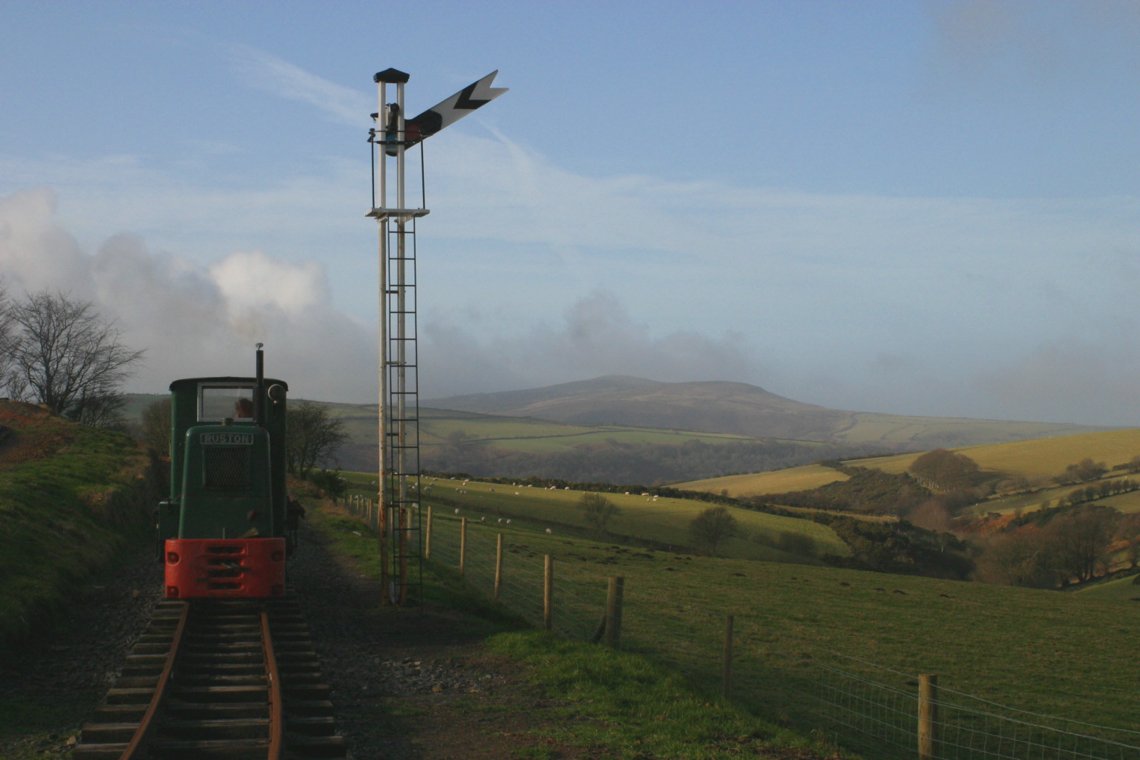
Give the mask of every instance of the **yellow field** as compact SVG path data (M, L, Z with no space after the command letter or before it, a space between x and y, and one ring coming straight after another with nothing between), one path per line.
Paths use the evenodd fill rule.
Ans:
M1062 473L1068 465L1089 457L1096 462L1102 462L1110 469L1116 465L1127 463L1140 454L1140 429L1124 429L1008 443L984 445L954 449L974 460L983 470L1023 476L1032 482L1046 480ZM852 465L879 469L894 474L905 472L920 453L850 461Z
M834 469L820 465L809 465L767 472L746 474L699 480L676 484L677 488L701 492L718 493L726 492L730 497L742 497L813 489L838 481L846 480L848 476Z
M1140 429L1122 429L1007 443L983 445L953 449L970 457L985 471L1026 478L1031 483L1043 483L1062 473L1067 466L1089 458L1110 468L1127 463L1140 454ZM744 497L811 489L846 479L846 475L821 465L810 465L767 472L735 475L675 484L677 488L718 494L724 492L733 497ZM897 455L848 461L853 466L878 469L891 474L903 474L923 451ZM1043 499L1062 497L1071 489L1061 487L1054 493L1037 493L1023 497L1024 503L1012 501L998 505L983 505L996 510L1037 507ZM1140 492L1118 496L1108 502L1122 512L1140 512Z

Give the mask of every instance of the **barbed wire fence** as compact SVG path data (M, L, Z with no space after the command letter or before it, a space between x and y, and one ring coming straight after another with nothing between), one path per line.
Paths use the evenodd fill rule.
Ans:
M829 653L826 659L807 655L773 664L759 619L745 615L729 616L689 603L639 597L638 589L625 587L621 629L623 647L645 651L699 683L721 683L721 694L763 715L841 747L880 760L1108 760L1140 760L1140 731L1108 727L1026 712L947 687L934 674L909 674L869 661ZM573 551L572 546L555 562L525 543L503 542L500 525L444 513L430 518L430 562L461 573L465 585L534 626L573 640L599 641L604 627L609 579ZM345 502L349 511L375 528L375 511L365 499ZM663 638L671 642L667 650L653 644Z

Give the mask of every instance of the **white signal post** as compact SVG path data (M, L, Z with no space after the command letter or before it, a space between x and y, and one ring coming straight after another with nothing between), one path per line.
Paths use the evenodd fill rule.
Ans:
M408 207L405 186L405 151L508 90L490 86L498 71L494 71L410 120L405 118L404 88L410 76L391 67L373 76L378 88L378 106L368 140L373 146L372 210L367 214L379 223L379 352L378 465L379 537L381 560L381 580L385 603L402 604L407 601L407 537L408 504L419 505L418 404L413 417L406 407L408 398L418 399L418 357L409 357L409 345L415 347L414 323L409 337L408 317L414 314L414 281L409 284L407 266L411 261L414 276L414 246L410 257L407 248L409 237L415 238L415 220L429 213L422 195L420 207ZM396 206L388 207L389 158L395 160ZM391 581L389 573L389 540L395 538L397 580ZM407 390L409 368L415 374L417 389ZM387 86L394 85L396 100L389 104ZM389 250L395 222L395 252ZM409 453L414 445L414 467L409 464ZM413 306L408 307L410 289ZM396 264L389 273L390 261ZM395 342L395 357L390 349ZM395 337L389 334L394 325Z

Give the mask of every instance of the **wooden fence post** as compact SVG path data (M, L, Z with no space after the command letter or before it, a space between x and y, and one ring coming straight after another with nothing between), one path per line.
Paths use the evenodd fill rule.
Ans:
M607 597L605 628L605 644L612 648L617 648L620 643L620 634L623 598L624 576L609 577Z
M427 509L427 514L424 541L424 558L430 561L431 549L432 517L432 507L429 505Z
M920 674L919 678L918 695L918 754L919 760L934 760L936 747L938 712L937 675L931 674Z
M732 668L734 637L734 616L728 615L726 619L725 634L723 652L722 683L722 695L726 700L730 697L732 677Z
M494 579L494 586L493 597L495 601L499 601L502 576L503 550L503 534L498 532L497 537Z
M467 517L461 517L460 532L459 563L459 574L463 577L465 570L466 541L467 537Z
M543 611L544 629L548 631L552 630L552 605L554 562L552 555L545 555L544 566Z

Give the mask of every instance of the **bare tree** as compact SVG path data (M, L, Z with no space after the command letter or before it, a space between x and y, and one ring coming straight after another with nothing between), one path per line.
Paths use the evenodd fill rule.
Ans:
M591 525L599 537L605 535L607 525L611 518L619 513L620 509L604 495L596 493L584 493L579 502L579 506L583 511L587 523Z
M27 296L25 300L10 307L11 323L17 329L7 384L14 397L42 404L55 413L67 416L87 424L102 425L115 421L123 400L119 387L129 375L131 366L142 358L143 351L132 351L122 344L119 331L111 324L101 319L90 303L72 300L62 293L51 294L47 291Z
M1035 526L1027 526L1020 529L992 536L985 544L985 549L976 565L976 577L981 581L990 583L1047 588L1055 586L1055 578L1048 566L1046 554L1040 532Z
M707 508L691 521L689 528L691 535L698 546L708 552L709 556L716 556L717 549L723 541L736 534L738 525L736 520L726 507L722 506Z
M1109 548L1120 518L1120 513L1114 509L1096 505L1086 505L1055 517L1043 530L1048 562L1055 573L1060 586L1066 585L1073 580L1083 582L1093 579L1101 569L1107 569L1110 554Z
M308 476L312 469L333 459L337 450L348 437L344 431L342 421L331 416L327 408L311 402L301 401L292 406L287 413L287 439L286 448L287 470L303 478Z
M5 387L8 367L15 345L15 335L10 303L2 280L0 280L0 390Z

